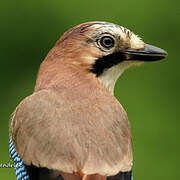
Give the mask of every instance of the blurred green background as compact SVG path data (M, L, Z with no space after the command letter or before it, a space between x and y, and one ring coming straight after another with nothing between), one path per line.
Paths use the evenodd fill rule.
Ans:
M113 0L109 1L85 0L74 0L65 1L55 0L51 1L45 0L19 0L17 1L7 0L0 3L0 58L1 68L0 75L1 79L0 108L1 119L0 130L0 164L9 163L8 143L9 139L8 134L8 129L10 116L18 103L25 97L33 92L37 72L40 64L48 52L62 33L71 27L86 21L107 21L122 25L130 29L139 35L146 42L160 47L166 50L169 54L168 58L162 61L146 63L140 67L131 69L123 74L116 85L115 94L127 111L131 123L133 135L134 157L134 180L150 180L154 179L163 180L178 179L180 172L178 166L180 145L179 140L180 136L178 132L180 126L178 110L180 106L180 64L179 55L180 51L179 46L180 38L179 34L180 30L180 0L139 0L129 1ZM13 168L0 168L0 179L10 180L15 178L14 172Z

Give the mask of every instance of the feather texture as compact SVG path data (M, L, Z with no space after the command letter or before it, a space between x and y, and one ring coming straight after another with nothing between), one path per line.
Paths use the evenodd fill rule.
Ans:
M30 172L30 177L33 172L47 175L51 179L58 177L61 173L63 180L79 179L86 180L105 180L107 176L113 176L117 174L121 171L126 172L131 170L132 154L131 130L129 121L126 113L122 106L113 95L113 88L116 80L123 70L121 66L114 70L110 68L123 60L124 56L116 63L116 57L109 65L104 67L101 76L105 72L104 76L98 77L91 71L96 61L109 61L110 54L131 47L130 38L135 35L119 26L104 22L94 22L83 24L73 28L68 31L60 38L44 60L40 67L37 79L34 93L23 100L17 107L11 122L10 133L12 137L11 141L16 149L10 152L17 151L17 156L22 164L24 169L17 170L17 176L20 177L19 170L22 177L25 169ZM101 47L97 45L97 38L100 38L103 33L110 33L116 40L116 46L109 51L102 51ZM122 173L118 178L123 180L128 180L123 178L129 176ZM144 44L140 39L137 48L143 48ZM112 73L108 73L108 67Z
M19 156L14 146L12 139L12 137L10 137L10 141L9 148L10 155L14 162L15 169L15 173L17 178L17 180L30 180L29 176L27 172L26 166L25 166L23 161L22 160Z
M132 154L131 141L131 133L127 116L124 110L117 100L109 93L94 90L88 94L88 98L82 98L85 94L76 92L74 88L72 91L62 95L58 91L52 90L42 90L37 92L23 100L17 108L11 124L12 133L17 151L22 158L26 165L32 165L39 167L39 166L69 173L76 172L80 169L85 174L91 174L112 175L116 174L120 171L127 171L131 169ZM78 102L74 96L82 95ZM109 95L112 98L108 98ZM67 97L70 95L71 98Z

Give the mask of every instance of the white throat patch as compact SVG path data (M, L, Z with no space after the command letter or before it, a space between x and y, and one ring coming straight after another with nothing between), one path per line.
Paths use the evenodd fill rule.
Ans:
M104 86L106 88L113 94L114 94L114 90L115 84L120 75L127 69L131 66L136 65L140 65L144 62L136 61L126 61L122 62L104 71L98 78L99 80Z

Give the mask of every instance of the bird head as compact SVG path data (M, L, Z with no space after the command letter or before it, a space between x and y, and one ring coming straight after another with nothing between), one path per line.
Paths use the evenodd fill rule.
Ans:
M76 67L77 71L85 72L87 74L92 74L113 94L115 83L119 76L128 68L133 65L138 65L145 61L154 61L162 59L166 57L167 53L163 50L157 47L144 43L138 36L128 29L121 26L106 22L87 22L74 27L63 34L63 35L57 42L54 48L50 52L44 61L50 61L54 59L58 60L56 65L62 66L63 64L67 66L69 65Z

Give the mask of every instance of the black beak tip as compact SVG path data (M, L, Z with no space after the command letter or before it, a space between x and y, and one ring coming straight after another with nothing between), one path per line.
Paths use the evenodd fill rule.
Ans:
M168 53L164 50L158 47L147 44L145 44L145 50L144 48L145 55L147 53L148 54L152 57L152 61L154 59L155 60L159 60L163 59L168 56Z

